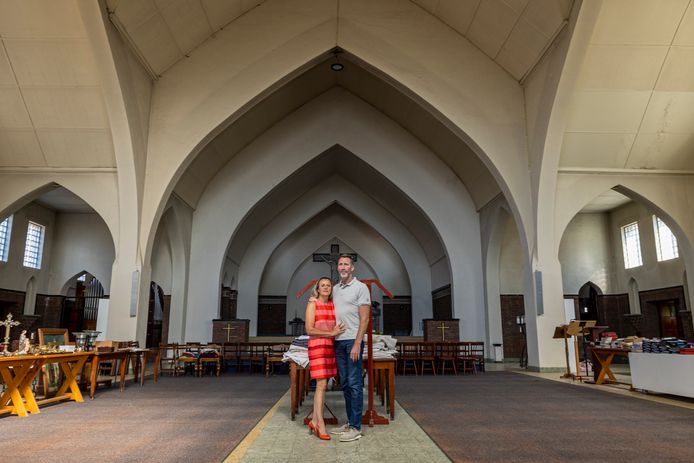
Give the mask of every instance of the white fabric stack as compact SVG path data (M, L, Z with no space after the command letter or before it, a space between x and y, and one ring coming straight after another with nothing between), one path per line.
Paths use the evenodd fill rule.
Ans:
M293 361L303 368L305 368L309 365L308 348L307 348L309 336L304 335L295 339L290 346L288 351L283 354L283 362Z
M396 353L395 348L398 340L388 335L373 335L372 358L377 359L382 358L393 359ZM368 335L365 335L364 340L363 358L366 359L368 354Z

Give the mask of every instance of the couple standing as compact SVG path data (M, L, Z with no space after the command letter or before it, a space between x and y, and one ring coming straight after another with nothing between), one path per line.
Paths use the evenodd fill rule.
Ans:
M341 279L334 287L330 278L324 277L317 281L306 309L306 330L309 337L309 362L311 377L316 380L313 415L308 425L320 439L330 440L330 436L326 431L323 413L323 407L328 379L339 374L345 400L348 423L340 427L330 430L331 434L339 435L340 442L349 442L361 438L361 427L363 404L363 389L362 364L363 338L368 326L371 301L369 291L365 284L353 277L354 263L351 255L341 255L336 266Z

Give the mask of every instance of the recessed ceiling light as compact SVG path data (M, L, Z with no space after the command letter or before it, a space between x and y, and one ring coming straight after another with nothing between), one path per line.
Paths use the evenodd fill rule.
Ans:
M344 69L344 65L338 62L335 62L330 65L331 70L338 72L342 71Z

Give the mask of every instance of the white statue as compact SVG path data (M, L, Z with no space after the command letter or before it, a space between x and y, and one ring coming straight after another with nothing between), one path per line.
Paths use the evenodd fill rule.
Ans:
M28 354L30 350L31 346L31 342L26 336L26 329L21 332L19 339L18 348L17 354Z

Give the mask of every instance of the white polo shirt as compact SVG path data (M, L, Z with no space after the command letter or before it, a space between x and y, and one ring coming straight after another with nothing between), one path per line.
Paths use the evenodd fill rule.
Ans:
M364 283L353 277L349 283L345 284L338 282L333 289L333 301L335 309L335 316L337 324L343 323L346 329L344 333L335 337L336 340L355 340L358 332L360 319L358 310L361 305L370 305L371 301L368 288Z

